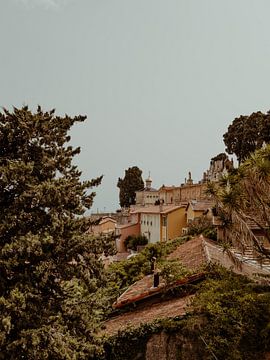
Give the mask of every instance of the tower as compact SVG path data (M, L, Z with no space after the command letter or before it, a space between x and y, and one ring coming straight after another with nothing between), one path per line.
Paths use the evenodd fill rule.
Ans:
M152 179L150 177L150 173L149 171L149 176L148 177L145 181L146 185L146 189L144 190L150 190L151 189Z

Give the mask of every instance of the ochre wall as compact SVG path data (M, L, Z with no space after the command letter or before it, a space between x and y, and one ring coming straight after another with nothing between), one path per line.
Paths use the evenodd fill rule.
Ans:
M184 227L186 227L186 221L185 206L181 208L176 210L168 214L167 219L167 232L168 236L167 240L171 240L181 235L183 226Z

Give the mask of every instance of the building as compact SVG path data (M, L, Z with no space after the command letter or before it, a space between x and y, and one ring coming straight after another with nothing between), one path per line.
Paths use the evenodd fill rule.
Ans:
M203 182L212 181L218 181L232 169L234 168L233 159L229 160L228 156L224 153L222 153L212 158L210 162L210 166L208 170L203 174Z
M188 204L186 208L187 224L188 224L198 219L203 216L205 216L209 218L209 220L212 220L212 207L214 206L214 202L210 200L193 200L188 203Z
M166 241L171 240L181 235L182 228L186 226L185 206L166 205L160 205L144 207L138 207L132 210L132 214L138 214L139 218L140 227L140 231L141 235L145 235L148 239L150 243L156 243L160 241Z
M206 184L202 182L194 183L190 171L187 178L184 183L179 186L167 186L163 185L159 190L159 196L160 202L166 205L172 204L177 205L181 205L188 202L192 200L198 200L207 199L207 195L205 193L206 188Z
M141 191L136 191L136 206L143 206L154 205L159 199L159 193L157 189L153 188L152 187L152 180L150 177L150 173L149 176L145 181L145 188Z
M111 217L107 216L105 216L98 219L94 220L92 225L90 225L89 230L88 228L87 233L95 235L95 236L100 235L111 235L115 233L116 225L116 220Z
M116 246L117 252L118 252L122 253L126 251L125 244L124 245L125 239L129 236L136 236L140 235L140 231L139 214L135 214L133 213L129 215L128 222L127 222L123 224L117 224L116 227L116 233L115 231L116 237Z

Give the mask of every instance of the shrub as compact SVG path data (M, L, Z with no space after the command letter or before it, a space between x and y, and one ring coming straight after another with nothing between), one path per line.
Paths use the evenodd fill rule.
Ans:
M138 246L143 246L148 244L148 240L146 236L142 235L134 236L135 235L131 235L127 237L124 242L126 248L129 249L134 250L136 251Z

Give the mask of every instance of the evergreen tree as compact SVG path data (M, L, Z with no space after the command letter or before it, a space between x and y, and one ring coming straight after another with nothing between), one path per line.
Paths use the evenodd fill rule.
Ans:
M142 177L142 171L136 166L131 167L126 170L125 171L125 176L123 179L119 178L118 181L117 186L120 190L119 194L119 198L120 206L123 207L128 207L131 205L135 204L136 200L136 191L140 191L144 189L144 183Z
M86 117L78 116L72 118L68 116L60 117L55 115L54 110L44 113L39 106L34 114L26 107L9 112L5 108L0 115L0 300L0 359L82 359L91 357L98 349L93 337L94 330L101 315L100 305L97 299L103 283L103 266L98 260L99 255L103 250L101 242L86 236L87 221L81 216L91 205L95 194L89 189L100 184L101 177L88 181L80 182L81 172L72 163L72 159L81 150L67 145L70 138L68 132L74 123L84 121Z

